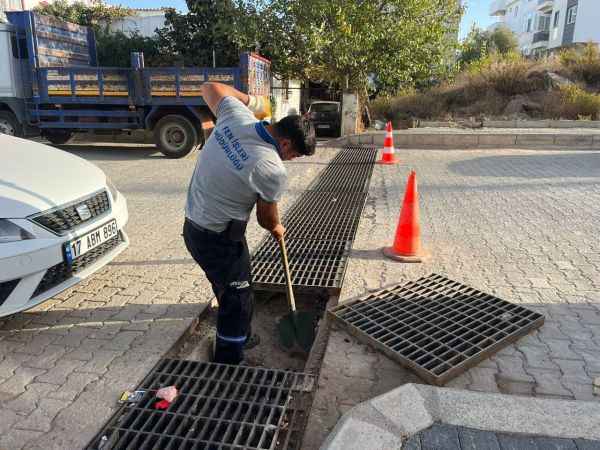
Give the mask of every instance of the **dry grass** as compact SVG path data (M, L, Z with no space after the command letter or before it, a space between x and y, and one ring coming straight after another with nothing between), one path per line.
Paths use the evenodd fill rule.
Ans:
M589 45L582 50L568 50L557 56L535 61L514 53L503 55L494 54L473 63L465 70L459 74L453 82L422 92L411 90L405 90L392 97L379 97L372 104L373 117L393 121L402 121L410 118L429 119L443 119L465 117L502 117L508 103L516 96L523 96L539 106L532 114L538 118L567 119L580 119L585 118L600 119L600 96L588 91L594 87L600 89L600 52L596 46ZM548 91L546 72L556 72L571 79L580 80L585 87L569 86L557 91Z
M575 48L563 51L559 57L561 65L571 77L596 88L600 87L600 51L595 44L589 43L582 49Z

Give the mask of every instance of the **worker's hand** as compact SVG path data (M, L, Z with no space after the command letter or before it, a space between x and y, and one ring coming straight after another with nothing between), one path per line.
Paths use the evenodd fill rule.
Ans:
M284 226L280 223L279 222L271 232L272 236L279 242L283 237L285 233L286 230Z
M254 114L257 119L262 120L268 117L272 116L270 97L266 96L259 96L249 95L248 107Z

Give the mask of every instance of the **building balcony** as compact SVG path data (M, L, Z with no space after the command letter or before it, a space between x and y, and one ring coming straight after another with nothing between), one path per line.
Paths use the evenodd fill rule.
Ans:
M502 16L506 15L507 9L507 0L493 0L490 6L490 15L493 16Z
M553 10L554 6L554 0L538 0L538 2L537 9L542 12L546 13L550 13Z
M533 38L532 42L533 44L542 43L547 43L549 40L550 35L549 31L540 31L533 34Z

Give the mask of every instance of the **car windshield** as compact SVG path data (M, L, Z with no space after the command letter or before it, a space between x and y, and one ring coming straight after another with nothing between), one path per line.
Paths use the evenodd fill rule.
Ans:
M322 103L318 104L312 104L310 110L313 112L337 112L338 106L337 104L333 104Z

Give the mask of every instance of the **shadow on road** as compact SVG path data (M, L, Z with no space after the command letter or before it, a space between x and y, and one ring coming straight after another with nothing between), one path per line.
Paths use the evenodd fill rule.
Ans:
M600 178L600 152L578 152L576 153L560 154L512 155L504 155L480 157L467 160L454 162L449 165L449 169L454 173L466 176L493 177L521 177L525 178L582 177Z
M80 144L58 145L54 147L91 161L120 161L129 160L152 159L167 159L154 146L137 144L133 145L129 144L115 145L111 144L107 145L89 144Z

